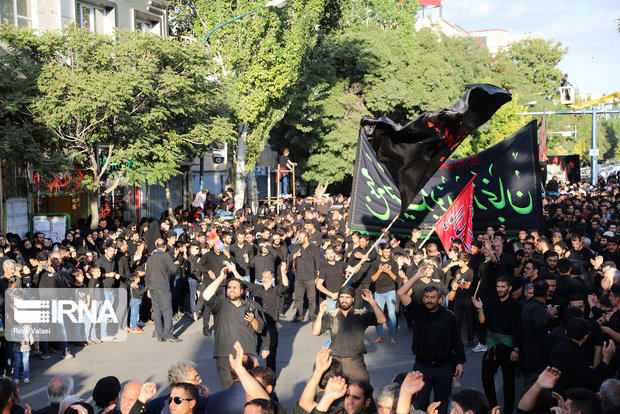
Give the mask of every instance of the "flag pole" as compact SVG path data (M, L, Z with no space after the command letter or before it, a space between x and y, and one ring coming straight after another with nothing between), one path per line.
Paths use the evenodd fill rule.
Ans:
M422 248L426 243L429 239L432 234L435 233L435 227L434 225L431 231L425 238L421 244L418 248L418 249L422 249Z
M390 223L382 234L375 242L367 251L357 265L353 269L351 273L347 278L342 285L343 286L347 285L347 284L355 274L360 269L362 265L368 258L370 254L376 247L382 238L387 234L388 234L390 229L395 222L398 218L400 214L398 214Z

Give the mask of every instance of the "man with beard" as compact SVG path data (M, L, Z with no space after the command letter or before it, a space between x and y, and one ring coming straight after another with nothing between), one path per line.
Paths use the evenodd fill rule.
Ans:
M482 365L482 380L485 393L491 406L497 406L494 376L501 365L503 380L504 405L503 412L509 414L513 412L515 393L515 370L519 355L519 348L515 342L515 336L519 327L521 315L521 305L510 295L511 287L510 280L505 276L500 276L496 282L496 291L500 298L483 302L481 299L473 297L472 301L476 309L479 322L487 324L490 334L487 344L487 350L483 356Z
M303 304L304 306L304 295L308 297L309 317L310 321L314 322L316 318L315 312L316 304L316 296L315 279L317 278L321 262L319 249L310 243L309 236L307 231L301 231L298 236L298 245L296 251L293 253L292 258L295 264L295 282L294 289L296 316L293 322L302 322L304 317Z
M234 345L237 340L247 353L256 356L258 345L258 336L263 330L265 324L262 313L257 304L246 300L245 295L245 287L242 280L236 279L229 279L226 284L226 297L216 296L216 292L222 282L226 279L228 267L224 267L217 278L204 290L203 297L207 305L214 314L215 339L214 354L218 375L223 389L230 387L233 382L228 355L236 353Z
M440 296L439 289L434 286L427 286L423 292L423 306L412 300L408 293L412 286L426 271L426 266L421 266L415 277L406 282L397 292L399 298L405 309L407 318L413 322L414 331L413 336L412 350L416 358L414 363L413 370L423 372L425 385L423 389L416 395L415 407L424 410L428 407L431 389L434 392L434 401L440 401L439 414L446 414L451 391L453 376L457 381L462 377L465 358L464 348L459 328L454 315L440 304Z
M351 284L355 290L355 300L354 304L356 309L361 309L363 305L362 295L364 290L370 288L371 282L369 272L372 262L378 257L375 249L370 250L368 257L365 258L369 243L369 236L365 234L359 235L359 245L353 249L351 256L348 261L348 265L352 267L356 267L360 261L364 260L364 262L359 269L354 275L351 280Z
M236 266L236 269L246 282L250 282L250 262L254 255L254 250L253 246L245 241L246 234L240 231L237 235L237 243L230 247L230 252Z
M317 336L330 329L331 334L331 343L332 357L342 363L344 374L351 380L362 379L370 383L370 378L364 360L363 355L367 353L364 341L364 334L368 326L374 326L385 323L386 319L384 314L375 301L370 290L364 290L362 298L372 306L372 312L365 309L361 310L353 310L355 290L349 285L340 288L338 295L338 308L327 313L328 301L322 301L317 317L312 326L312 333Z

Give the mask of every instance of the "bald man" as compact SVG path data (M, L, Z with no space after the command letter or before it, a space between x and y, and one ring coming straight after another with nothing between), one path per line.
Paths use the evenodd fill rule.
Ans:
M128 414L138 398L140 394L141 389L143 385L143 382L136 380L135 381L131 381L125 385L121 394L120 406L120 410L122 414Z

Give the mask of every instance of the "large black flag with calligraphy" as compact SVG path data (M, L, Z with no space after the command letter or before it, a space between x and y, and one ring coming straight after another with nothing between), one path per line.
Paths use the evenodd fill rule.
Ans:
M402 126L385 117L379 118L364 117L361 121L361 130L368 138L380 162L386 167L398 190L404 207L410 203L437 170L471 132L488 121L501 106L511 100L511 94L495 86L486 84L472 84L466 86L468 90L460 100L450 109L443 109L424 113L417 118Z
M420 227L424 234L428 234L436 222L453 202L474 174L478 174L474 189L474 232L484 231L487 226L497 227L503 223L510 235L521 229L541 230L542 218L542 199L540 182L536 173L538 165L537 123L533 121L512 135L486 150L472 156L444 163L428 182L391 228L393 233L409 234L413 227ZM400 196L395 184L384 166L377 159L374 151L364 134L360 134L353 184L352 203L348 226L353 230L368 232L378 232L389 224L391 220L401 209Z

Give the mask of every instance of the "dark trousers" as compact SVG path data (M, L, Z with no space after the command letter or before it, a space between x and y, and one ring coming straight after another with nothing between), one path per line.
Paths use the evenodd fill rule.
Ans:
M303 310L304 298L304 294L307 295L308 300L309 314L310 319L314 319L316 316L316 289L315 285L314 280L302 281L296 280L295 283L294 294L295 292L295 306L297 314L297 317L302 318L304 314Z
M431 389L433 392L433 401L442 401L438 409L438 414L446 414L451 393L452 387L452 380L455 370L454 364L443 364L436 367L416 362L413 368L414 371L420 371L424 376L424 387L416 394L414 402L414 406L418 409L425 411L430 403L430 397Z
M228 357L216 357L216 367L219 379L221 384L222 390L224 390L228 388L232 385L233 381L230 363Z
M158 338L163 339L167 339L173 337L173 328L172 317L173 313L172 306L172 296L170 291L158 290L150 290L152 302L155 326Z
M206 302L203 297L203 294L206 287L202 282L199 289L199 295L196 306L196 311L198 314L202 314L203 322L203 330L209 329L209 322L211 314L210 307L206 306Z
M468 341L473 341L474 335L473 307L471 300L469 297L462 299L458 299L454 301L454 312L459 329L459 333L461 331L463 319L465 319L467 323L467 337Z
M547 366L548 360L545 349L544 348L540 348L520 347L520 365L522 373L526 376L530 374L540 374L545 368Z
M487 327L485 323L480 323L476 315L474 318L476 322L476 331L479 343L486 345L487 343Z
M370 383L370 378L363 356L356 358L346 358L332 357L338 360L342 363L343 373L351 380L362 379Z
M264 331L269 337L269 344L268 348L269 354L266 360L266 366L276 373L276 360L277 356L278 336L278 331L275 322L269 323L265 325Z
M516 362L511 362L510 357L513 348L502 344L498 344L486 352L483 357L482 364L482 372L481 374L484 391L491 407L497 406L497 399L494 378L495 374L500 366L502 371L504 404L502 413L507 414L512 414L515 400L515 374Z

